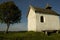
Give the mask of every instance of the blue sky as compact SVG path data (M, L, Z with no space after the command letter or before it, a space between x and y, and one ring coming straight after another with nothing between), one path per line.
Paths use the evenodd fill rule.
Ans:
M22 12L22 16L21 23L18 23L17 25L17 23L10 26L9 30L12 31L18 31L23 30L27 30L27 20L26 16L28 11L29 5L32 5L38 7L45 8L45 7L47 3L51 5L52 6L52 10L56 11L59 15L60 13L60 0L0 0L0 4L1 3L9 1L14 1L14 2ZM2 31L6 30L6 24L0 24L0 31Z

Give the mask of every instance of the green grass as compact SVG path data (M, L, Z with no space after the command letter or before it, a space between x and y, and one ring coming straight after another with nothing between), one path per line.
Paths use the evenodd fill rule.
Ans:
M0 40L60 40L60 34L58 34L54 33L49 36L44 34L43 32L10 32L7 34L1 33L0 31Z

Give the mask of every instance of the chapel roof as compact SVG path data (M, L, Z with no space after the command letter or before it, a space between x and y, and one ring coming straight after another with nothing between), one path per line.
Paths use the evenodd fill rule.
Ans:
M59 14L50 8L52 8L52 7L48 5L47 4L45 8L36 7L31 5L29 6L33 7L33 8L37 14L37 12L40 13L46 14L55 15L60 16L60 14ZM29 14L30 8L29 9L27 16Z
M54 11L50 9L46 9L34 7L36 13L37 12L45 14L57 15L59 16L59 14Z

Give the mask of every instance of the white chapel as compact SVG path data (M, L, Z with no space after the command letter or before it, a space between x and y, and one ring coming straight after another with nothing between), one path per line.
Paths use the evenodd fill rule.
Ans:
M29 10L27 15L28 21L28 31L34 31L38 32L45 31L49 31L60 30L59 21L59 15L60 17L59 13L58 15L54 10L53 11L51 6L47 4L45 8L43 8L35 7L30 5Z

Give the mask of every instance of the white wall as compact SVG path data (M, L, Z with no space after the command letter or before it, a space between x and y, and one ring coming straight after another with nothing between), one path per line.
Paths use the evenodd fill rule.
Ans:
M46 14L41 13L40 15L40 13L36 13L36 31L49 30L59 30L60 29L59 24L59 16ZM42 23L40 21L40 16L43 16L45 21Z
M34 11L32 10L34 10L31 6L30 11L28 15L28 31L36 31L36 15Z

